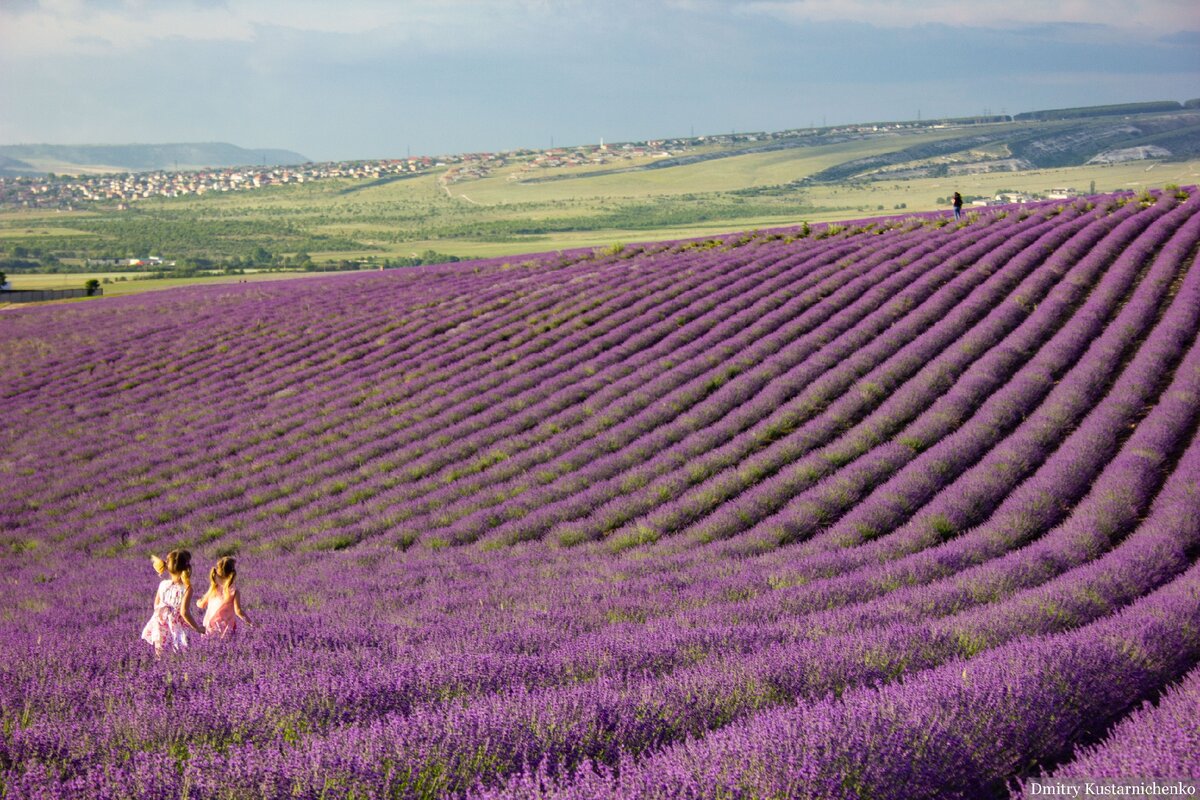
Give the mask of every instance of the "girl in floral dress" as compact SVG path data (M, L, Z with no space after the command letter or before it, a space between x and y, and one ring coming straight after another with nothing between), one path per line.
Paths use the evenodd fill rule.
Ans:
M251 624L242 609L238 592L234 585L236 574L236 562L234 558L227 556L220 559L210 571L210 589L197 603L198 607L205 610L203 624L208 634L224 638L231 637L236 631L237 619L241 619L247 626Z
M156 571L161 575L165 572L170 576L161 581L155 594L153 615L142 631L141 638L153 646L157 657L168 647L175 651L186 649L188 645L187 628L202 634L205 630L195 622L188 607L191 596L191 561L190 552L186 550L175 550L168 553L165 560L152 555L151 560Z

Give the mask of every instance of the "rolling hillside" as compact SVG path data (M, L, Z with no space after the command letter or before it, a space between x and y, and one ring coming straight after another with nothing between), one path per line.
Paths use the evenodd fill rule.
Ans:
M248 149L225 143L208 143L135 144L117 145L52 145L48 144L0 145L0 174L37 174L51 172L74 174L139 172L162 170L181 170L254 165L276 165L297 164L309 161L302 154L280 149Z
M750 797L990 798L1032 793L1039 775L1118 777L1115 765L1139 763L1146 779L1185 777L1200 756L1175 709L1195 706L1200 672L1200 204L1194 188L984 210L955 225L940 213L261 284L211 286L0 313L0 581L0 796L81 797L715 798ZM234 554L252 627L156 660L139 636L157 580L145 557L190 547L199 592L216 557ZM1163 755L1155 738L1184 743Z
M1164 112L1157 103L1152 110L1122 107L1128 113L1087 117L1067 108L1044 120L897 123L670 140L658 148L587 145L551 153L527 151L422 161L418 171L354 178L315 164L304 182L221 185L210 178L202 193L186 179L119 188L72 180L0 184L0 268L11 274L26 270L77 271L91 261L158 255L185 268L295 265L308 257L321 266L353 268L356 263L408 260L430 251L463 259L659 239L672 240L739 230L946 208L953 190L986 202L997 196L1099 193L1190 184L1200 179L1200 109L1180 106Z

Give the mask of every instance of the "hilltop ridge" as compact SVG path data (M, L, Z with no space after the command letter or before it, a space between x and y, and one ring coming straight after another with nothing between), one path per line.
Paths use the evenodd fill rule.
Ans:
M253 165L285 165L305 163L310 160L302 154L290 150L273 148L249 149L224 142L202 143L165 143L161 144L71 145L40 144L0 145L0 174L27 175L51 172L70 173L84 173L188 169Z

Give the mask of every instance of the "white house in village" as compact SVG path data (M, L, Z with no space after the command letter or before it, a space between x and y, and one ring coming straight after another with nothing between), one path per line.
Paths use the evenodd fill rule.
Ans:
M1030 197L1024 193L1012 192L1006 193L998 193L995 198L999 203L1026 203L1030 202Z

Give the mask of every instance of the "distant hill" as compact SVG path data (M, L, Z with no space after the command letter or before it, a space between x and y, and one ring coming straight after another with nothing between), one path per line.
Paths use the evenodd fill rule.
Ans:
M4 155L0 152L0 176L7 175L11 175L34 174L38 172L32 165L20 160Z
M1175 101L1154 101L1148 102L1045 110L1021 113L1014 115L1013 120L1055 120L1076 119L1103 116L1123 116L1150 113L1162 113L1182 110L1185 105Z
M1179 104L1169 112L1156 112L1146 107L1157 104L1143 104L1137 116L1120 115L1100 109L1094 114L1079 113L1089 109L1076 109L1044 113L1051 116L1036 119L1029 115L1019 115L1012 122L984 127L964 126L960 135L933 141L924 141L897 147L893 150L842 162L812 175L808 180L819 183L832 183L850 180L888 180L900 177L920 177L935 174L936 169L931 160L989 147L1006 149L1010 155L1007 169L1043 169L1144 158L1151 152L1156 159L1184 160L1200 157L1200 114ZM983 162L976 171L990 171L989 163ZM960 171L971 172L968 165Z
M46 144L0 145L0 174L85 173L152 171L162 169L189 169L254 165L280 165L305 163L310 159L293 151L278 149L249 149L226 143L204 143L103 145L52 145Z

